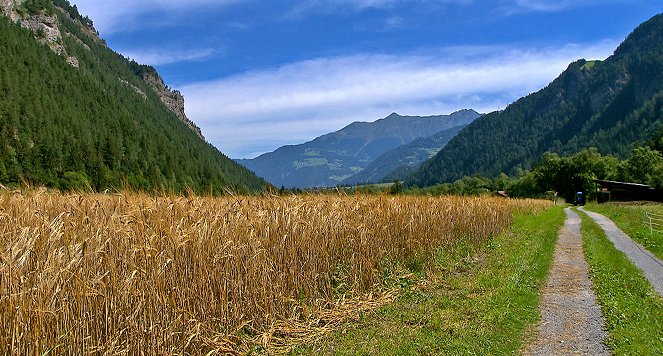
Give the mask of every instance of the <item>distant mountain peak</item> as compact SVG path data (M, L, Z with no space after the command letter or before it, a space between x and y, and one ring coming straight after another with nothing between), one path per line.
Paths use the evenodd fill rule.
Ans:
M276 186L307 188L336 185L351 176L361 171L382 154L397 147L407 144L420 137L429 137L449 128L467 125L480 115L472 110L468 110L448 115L426 116L402 116L394 112L387 117L371 122L354 122L337 131L320 136L311 141L298 145L281 147L273 152L264 154L254 159L237 161ZM309 154L315 150L315 157Z

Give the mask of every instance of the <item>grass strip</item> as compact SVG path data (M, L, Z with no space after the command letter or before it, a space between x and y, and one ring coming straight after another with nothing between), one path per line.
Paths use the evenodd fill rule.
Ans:
M655 231L652 234L645 220L645 212L648 211L656 214L663 215L663 205L629 205L607 204L587 204L586 209L602 214L609 218L625 233L659 258L663 260L663 234Z
M423 282L417 283L413 288L404 283L404 292L397 302L361 319L317 344L293 350L293 354L343 354L366 355L477 354L505 354L518 352L532 336L534 330L533 326L539 318L540 289L544 284L553 259L555 243L565 217L563 209L556 207L535 215L521 215L516 217L510 230L491 239L490 243L476 251L468 247L438 256L435 267Z
M651 286L636 267L632 264L622 252L618 251L608 239L602 229L585 214L582 214L582 230L586 258L590 266L590 272L599 303L606 319L609 336L606 344L616 355L629 354L652 354L663 354L663 300L657 296Z

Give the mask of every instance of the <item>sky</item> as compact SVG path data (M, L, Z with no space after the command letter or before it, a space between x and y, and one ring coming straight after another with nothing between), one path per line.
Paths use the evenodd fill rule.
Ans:
M83 15L87 15L112 49L141 63L155 66L168 85L184 94L186 115L199 126L207 140L231 158L252 158L287 144L303 143L323 134L338 130L355 121L374 121L395 112L404 115L440 115L466 108L485 113L501 109L523 96L542 89L576 59L606 59L635 27L663 10L659 0L240 0L71 0Z

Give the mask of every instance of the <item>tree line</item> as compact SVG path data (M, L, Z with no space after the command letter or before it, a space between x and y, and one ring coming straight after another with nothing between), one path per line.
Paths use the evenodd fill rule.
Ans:
M554 192L570 201L576 192L581 191L586 192L591 199L595 193L595 180L608 180L644 184L663 190L663 131L656 137L645 145L635 147L624 160L612 155L602 155L597 148L592 147L571 155L561 156L557 153L547 152L527 171L520 171L516 176L511 177L503 173L492 179L480 176L466 176L451 183L438 184L430 187L422 188L411 186L403 192L411 194L454 195L478 195L504 191L515 197L541 197Z

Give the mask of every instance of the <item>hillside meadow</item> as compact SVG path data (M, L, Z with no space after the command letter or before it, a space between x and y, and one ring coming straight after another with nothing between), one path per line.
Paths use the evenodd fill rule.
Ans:
M167 354L214 354L267 350L309 340L355 315L392 302L406 277L426 270L436 253L470 245L480 246L510 226L514 214L541 211L551 203L545 201L515 200L487 197L441 197L317 195L249 197L241 196L215 197L151 196L137 193L107 194L62 194L42 190L24 191L0 191L0 354L92 353Z

